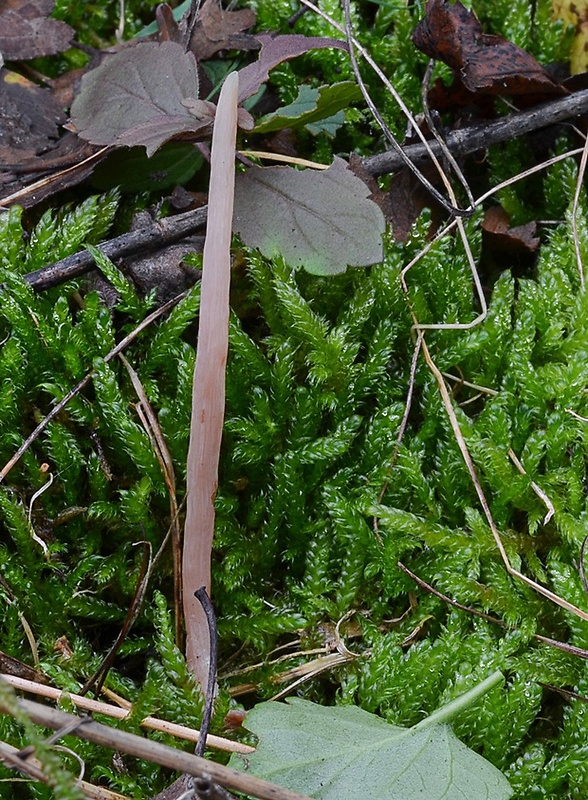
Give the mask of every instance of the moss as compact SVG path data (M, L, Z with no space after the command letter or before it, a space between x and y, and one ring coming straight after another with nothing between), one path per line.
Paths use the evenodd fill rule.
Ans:
M253 251L237 251L227 379L227 413L218 496L213 595L219 620L221 669L269 660L272 649L297 641L323 647L323 629L355 609L358 658L299 690L312 699L358 704L398 724L409 725L499 668L508 681L455 723L457 734L506 772L520 798L583 797L587 786L585 704L563 699L546 684L586 694L585 662L533 639L534 632L586 648L586 624L507 575L444 411L435 382L422 360L416 366L413 400L404 437L398 444L413 356L412 321L398 273L426 244L432 217L425 211L402 246L389 239L382 264L329 279L293 272L278 257L271 263ZM0 567L6 611L0 623L3 650L30 664L34 658L21 619L30 624L42 668L54 684L74 691L97 668L123 623L141 572L140 540L156 551L170 525L167 489L156 457L136 412L137 398L124 367L104 357L152 308L153 298L139 300L116 267L103 258L99 263L121 298L113 312L87 289L79 305L80 280L37 295L21 276L106 236L111 224L124 225L125 212L112 192L44 215L34 224L16 208L0 216L0 263L3 294L0 310L0 457L4 464L54 404L93 368L94 378L35 441L0 489ZM538 261L527 273L508 271L515 261L505 255L500 276L482 275L490 299L488 318L472 330L429 331L426 339L438 367L466 382L453 381L457 416L507 550L517 568L582 607L586 599L577 568L586 525L587 370L586 293L580 290L570 211L577 173L572 161L552 165L542 177L504 191L499 198L517 223L538 217L559 221L544 237ZM118 656L107 683L134 702L130 730L148 713L197 724L201 704L171 630L172 563L167 551L152 576L145 607ZM167 316L144 332L125 351L156 411L176 469L179 501L183 499L198 295L197 287ZM407 276L412 307L421 322L472 321L478 314L468 263L459 241L448 235ZM422 8L407 3L353 5L359 36L393 76L409 105L416 107L424 61L408 41ZM475 3L486 25L551 60L565 55L565 33L549 21L547 2L489 3ZM115 770L108 752L76 741L91 778L136 797L161 790L170 777L148 763L126 763L127 772ZM328 82L345 78L350 70L339 53L322 51L272 73L273 84L286 99L301 81ZM492 149L483 179L494 185L529 163L529 150L517 142ZM503 620L507 628L470 615L419 589L397 565L399 560L445 595ZM383 147L364 115L358 113L341 140L361 151ZM258 3L259 26L285 29L293 8L287 3ZM284 667L267 663L250 677L260 682L259 697L276 692L272 680ZM399 114L370 76L373 95L397 131L405 127ZM221 731L235 677L223 680L214 731ZM2 719L2 736L18 745L36 734ZM329 36L329 26L306 14L295 31ZM478 214L465 225L476 260L482 249ZM583 197L578 227L582 254L588 247ZM533 481L546 493L556 512L550 521ZM51 789L26 786L27 797L51 797ZM521 476L507 454L511 447L528 472Z

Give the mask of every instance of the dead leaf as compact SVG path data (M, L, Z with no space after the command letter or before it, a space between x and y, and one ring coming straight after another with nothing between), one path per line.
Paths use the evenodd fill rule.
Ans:
M311 50L330 47L348 51L346 42L326 37L308 37L300 34L271 36L271 34L259 34L256 38L261 45L261 51L257 61L245 67L239 71L239 104L256 93L260 87L269 77L269 71L281 63L306 53Z
M198 78L197 65L192 53L184 51L180 44L169 41L163 43L147 42L123 50L105 60L99 67L86 74L82 80L81 89L72 106L71 113L73 123L81 137L95 144L123 146L144 145L150 155L165 142L180 134L193 133L209 125L213 118L213 104L198 100Z
M250 50L260 47L255 36L243 34L243 31L253 26L256 21L256 14L250 9L242 9L235 11L228 11L223 9L217 0L205 0L200 10L195 28L190 43L190 49L199 61L209 59L221 50L233 49Z
M49 90L38 86L19 74L3 68L0 72L0 162L3 166L20 163L54 147L59 136L59 125L64 123L66 119L62 109Z
M425 17L417 26L413 35L413 44L430 57L442 61L454 69L467 89L473 92L514 95L537 94L564 95L567 91L554 81L551 77L529 53L500 36L484 34L481 24L473 13L467 10L459 0L452 5L446 0L428 0Z
M322 275L344 272L347 266L365 266L380 261L383 256L382 236L385 229L385 220L378 206L368 199L369 188L347 168L346 161L337 157L326 171L305 170L299 171L289 167L251 168L236 177L233 227L247 246L259 248L266 257L271 258L278 252L294 268L302 266L309 272Z
M575 30L570 59L571 74L575 75L588 71L588 0L552 0L553 12L553 18L561 20L567 25L573 25Z
M486 210L481 226L484 233L484 241L494 250L511 254L532 253L536 251L541 241L536 235L536 222L530 222L520 226L510 227L510 218L506 211L500 206L494 206Z
M0 672L9 675L42 684L48 684L47 677L35 669L15 658L1 651L0 652Z
M55 4L55 0L0 0L0 51L5 61L24 60L55 54L69 48L74 35L73 29L63 22L49 18Z

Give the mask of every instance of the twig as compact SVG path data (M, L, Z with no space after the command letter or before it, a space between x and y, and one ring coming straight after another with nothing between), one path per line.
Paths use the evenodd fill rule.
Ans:
M144 253L149 250L158 249L175 242L196 232L204 226L207 216L207 205L199 209L164 218L147 227L135 230L98 245L98 250L111 259L118 259ZM93 269L95 265L94 258L85 250L22 276L37 291L45 290L82 275Z
M93 369L57 403L23 443L16 452L0 471L0 483L4 480L14 466L47 426L61 411L90 381L95 373ZM142 322L104 357L104 362L108 363L127 347L138 335L154 321L168 311L187 295L183 293L170 300L147 316Z
M217 669L218 639L218 634L214 609L206 588L203 586L195 591L195 596L200 603L205 614L208 626L210 643L209 644L209 671L206 689L205 705L201 725L200 736L196 746L195 753L198 757L204 755L213 710Z
M45 189L55 183L61 183L62 189L81 181L93 173L95 164L105 157L110 148L104 147L86 158L61 171L42 178L20 189L5 197L0 199L0 213L7 210L11 205L19 202L24 206L30 205L42 198L48 195ZM26 199L32 195L33 203L27 203ZM71 156L65 156L70 161ZM67 179L64 185L63 178ZM73 183L71 178L74 173Z
M96 695L100 693L109 671L114 664L117 653L133 626L141 611L151 573L152 561L152 549L149 542L143 542L144 551L138 579L132 599L123 624L113 644L99 666L85 683L81 690L81 694L84 695L91 691Z
M528 585L535 591L562 608L588 622L588 612L576 606L522 573L513 567L510 561L481 485L471 456L460 427L448 390L441 373L432 358L425 340L422 341L422 351L428 366L437 382L453 433L472 482L493 537L507 572L513 577Z
M424 331L418 330L417 337L413 352L411 363L407 394L406 398L404 411L397 435L393 451L388 468L389 475L394 468L400 451L400 446L405 433L412 405L412 399L414 390L416 370L422 341L424 336ZM389 485L389 478L387 478L381 488L378 498L378 502L381 503ZM380 540L377 517L373 517L373 530Z
M170 532L172 544L172 548L174 591L174 611L176 644L181 647L182 639L181 555L180 532L178 519L179 513L176 492L175 473L172 459L156 415L150 403L137 373L121 352L119 356L127 371L140 402L136 407L137 413L149 438L162 470L169 495L170 509Z
M310 800L308 798L285 788L194 755L124 731L92 721L89 721L76 730L75 735L83 739L111 749L115 749L134 757L148 761L170 769L184 772L199 778L207 778L229 789L264 800ZM53 729L60 729L76 717L32 701L17 699L17 707L23 712L36 724ZM6 713L10 713L10 709L0 707Z
M487 123L481 123L459 130L449 132L445 138L445 144L456 158L464 157L492 145L511 140L530 132L588 113L588 88L564 98L559 98L523 111L515 113ZM362 159L363 167L375 177L396 171L404 165L404 159L394 152L386 152ZM421 164L429 159L428 148L439 158L443 155L438 143L431 141L427 148L422 144L410 145L402 148L405 155L415 164Z
M555 508L552 502L546 493L539 487L537 483L532 480L530 482L531 487L535 493L542 501L545 505L547 509L547 513L544 518L543 525L547 525L555 513ZM528 476L528 475L522 464L512 449L509 447L508 454L516 468L521 475Z
M117 719L124 719L130 714L132 706L129 702L125 707L121 707L95 700L76 694L64 692L59 689L15 676L2 674L1 679L17 689L57 701L62 698L66 698L77 707L93 713L97 713ZM148 729L163 732L185 740L195 742L199 740L200 734L198 730L152 717L147 717L139 724ZM210 734L207 739L209 746L228 752L237 752L246 755L255 751L253 747L221 737Z
M234 193L238 82L238 73L232 72L225 81L220 94L212 139L208 221L204 248L197 352L193 383L191 428L187 467L187 498L182 573L184 613L186 628L186 662L205 694L209 672L209 637L206 616L194 593L202 585L211 593L211 554L215 519L214 502L218 481L218 469L225 403L225 372L228 348L229 300L231 262L230 251Z
M19 752L17 748L5 742L0 742L0 759L8 768L17 770L23 774L35 780L42 782L47 782L47 776L43 773L42 763L37 759L31 757L24 760L19 757ZM126 795L114 792L104 787L98 786L82 780L76 782L76 786L83 792L85 796L94 800L129 800Z
M588 137L586 137L583 151L578 172L572 207L572 226L574 245L581 288L584 289L585 284L584 269L582 256L578 232L578 216L580 197L584 184L584 179L588 157Z

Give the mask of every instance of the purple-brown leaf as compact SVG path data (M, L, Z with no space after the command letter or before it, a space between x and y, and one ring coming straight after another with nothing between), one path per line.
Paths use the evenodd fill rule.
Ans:
M198 82L197 65L193 55L174 42L169 41L158 44L154 42L142 43L123 50L109 58L100 66L83 77L80 93L72 105L72 120L80 136L95 144L112 145L145 146L149 155L165 142L177 135L197 131L210 123L213 117L211 104L198 100Z
M346 42L326 37L309 37L298 34L273 36L269 34L260 34L256 37L261 45L261 51L257 61L245 67L239 71L239 104L256 93L260 87L269 78L269 71L279 64L308 52L313 49L318 49L330 47L339 49L347 52L348 48Z
M55 4L55 0L0 0L0 51L5 61L14 60L25 60L58 53L69 48L74 35L73 29L63 22L49 18Z

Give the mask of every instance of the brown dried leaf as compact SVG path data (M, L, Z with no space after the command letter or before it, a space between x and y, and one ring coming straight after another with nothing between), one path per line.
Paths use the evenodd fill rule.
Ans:
M524 95L528 93L566 95L566 90L554 81L551 77L531 55L521 48L499 36L484 34L481 24L473 13L467 10L459 0L452 5L448 0L428 0L425 17L417 26L413 35L413 44L430 57L444 62L455 70L468 90L493 94Z
M49 18L55 4L55 0L0 0L0 51L5 61L31 59L43 56L56 54L69 48L74 35L73 29L63 22Z
M506 211L500 206L494 206L486 210L481 226L484 233L484 240L493 250L515 254L536 252L541 240L536 236L536 222L530 222L520 226L510 227L510 218Z
M225 11L216 0L206 0L201 8L191 40L190 45L191 50L199 61L209 59L220 50L233 49L249 50L258 48L258 43L256 37L241 33L255 24L257 15L250 9L242 9L235 11Z

